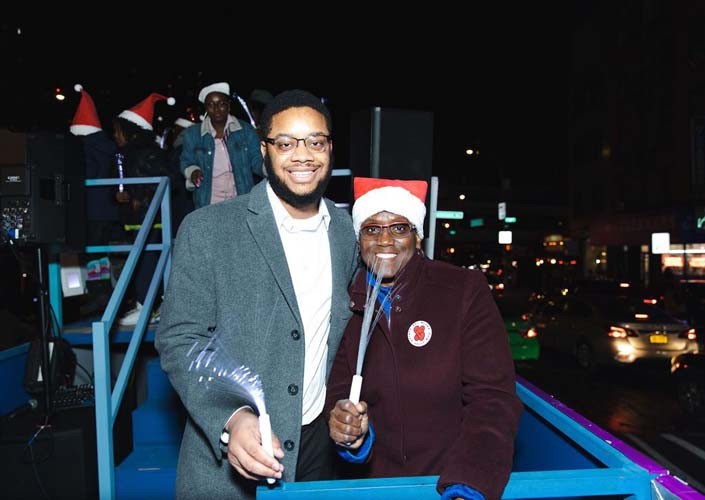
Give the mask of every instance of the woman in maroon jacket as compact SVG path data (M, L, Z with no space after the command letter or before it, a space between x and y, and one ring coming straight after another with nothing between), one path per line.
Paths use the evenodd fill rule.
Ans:
M513 454L513 444L523 406L515 392L515 374L506 331L483 274L425 258L420 249L425 211L426 182L355 178L353 219L367 271L360 271L350 287L352 316L340 345L329 381L326 409L329 414L330 435L344 460L357 464L358 477L440 475L437 488L443 499L499 499L510 476ZM356 404L349 400L352 378L356 373L366 296L378 276L382 280L376 307L384 310L366 345L360 402Z

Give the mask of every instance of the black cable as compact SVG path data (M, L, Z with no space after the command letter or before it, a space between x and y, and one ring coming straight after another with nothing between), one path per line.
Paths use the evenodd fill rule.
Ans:
M89 372L85 367L76 361L76 363L77 367L81 368L85 374L86 374L91 385L94 386L94 375Z
M37 275L36 286L38 291L40 334L41 357L40 372L42 376L42 389L44 400L44 411L47 418L52 412L52 393L53 389L52 385L51 360L50 344L51 336L51 319L47 304L48 294L45 287L44 259L41 244L34 247L36 251Z
M24 274L28 272L27 269L29 265L26 258L22 258L24 257L17 251L17 244L15 240L11 239L7 241L7 245L10 251L17 262L19 266L18 271L20 274ZM24 320L25 318L23 312L18 312L18 317ZM29 271L34 280L35 274L33 269Z
M48 437L48 444L50 445L47 450L46 456L36 457L35 458L33 446L39 437L40 434L46 429L51 430L51 425L48 424L48 417L42 426L41 424L38 429L26 444L26 449L29 453L29 463L31 463L35 479L39 488L43 498L49 500L49 496L44 488L36 464L47 461L53 455L54 449L53 432Z
M54 334L53 336L57 338L62 338L63 334L62 334L58 319L54 309L49 301L48 303L49 315L51 320Z
M32 450L31 445L28 445L30 454L32 457L31 465L32 463L32 468L36 482L41 492L43 498L50 500L48 495L44 489L41 479L38 472L36 464L33 458L33 454Z

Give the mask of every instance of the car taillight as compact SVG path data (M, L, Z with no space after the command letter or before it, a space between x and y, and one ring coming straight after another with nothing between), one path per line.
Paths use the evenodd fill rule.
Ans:
M680 338L685 338L692 341L697 340L696 330L693 328L690 329L684 332L679 335Z
M524 337L527 338L536 338L538 335L537 331L532 327L533 328L529 328L524 334Z
M673 361L671 367L671 373L673 373L680 369L681 368L687 368L688 365L687 364L676 361Z
M654 305L658 304L658 299L654 298L644 298L643 301L644 304Z
M616 326L609 326L608 336L615 338L638 337L638 334L637 334L631 330Z

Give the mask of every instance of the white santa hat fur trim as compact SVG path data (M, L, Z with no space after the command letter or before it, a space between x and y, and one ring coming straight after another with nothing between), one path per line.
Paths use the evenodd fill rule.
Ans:
M157 93L151 93L148 97L136 105L129 109L123 111L117 116L133 123L146 130L153 131L153 126L154 106L156 102L165 100L169 106L173 106L176 100L172 97L167 97Z
M82 85L77 84L73 87L75 91L81 93L81 97L70 126L70 132L77 136L86 136L102 130L101 124L93 100L89 94L84 90Z
M174 125L178 126L185 129L195 124L191 121L187 119L183 118L177 118L174 123Z
M219 82L206 86L199 92L198 99L201 103L205 103L205 100L208 95L213 92L217 92L222 93L230 97L230 85L226 82Z
M378 213L384 211L400 215L408 219L416 228L417 233L420 238L424 238L423 226L426 213L425 196L427 183L423 181L409 181L363 178L354 178L354 187L356 199L352 211L352 216L355 233L358 237L360 228L365 220ZM413 186L414 194L402 185ZM381 187L373 186L387 183Z

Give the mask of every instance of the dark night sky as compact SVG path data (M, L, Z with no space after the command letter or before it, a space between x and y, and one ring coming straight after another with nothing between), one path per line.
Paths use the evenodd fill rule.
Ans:
M368 11L342 15L351 22L347 28L305 16L308 6L292 6L255 14L228 9L197 12L192 17L143 14L139 17L113 12L82 23L43 11L41 16L22 14L0 20L0 40L9 72L2 79L2 126L26 127L36 123L46 126L64 128L74 112L78 96L70 90L74 83L81 82L94 98L105 127L113 114L135 104L152 91L175 94L181 106L193 101L199 79L205 84L225 79L242 96L259 86L275 93L288 88L304 88L327 98L334 115L338 134L346 132L350 112L374 106L432 111L434 115L434 174L469 167L463 153L466 147L480 147L486 157L515 175L527 177L535 168L549 176L564 162L567 124L571 12L556 11L554 6L516 4L469 10L442 12L443 21L434 21L425 10L413 15L398 11L391 20ZM54 87L62 87L70 98L59 104L53 97Z

